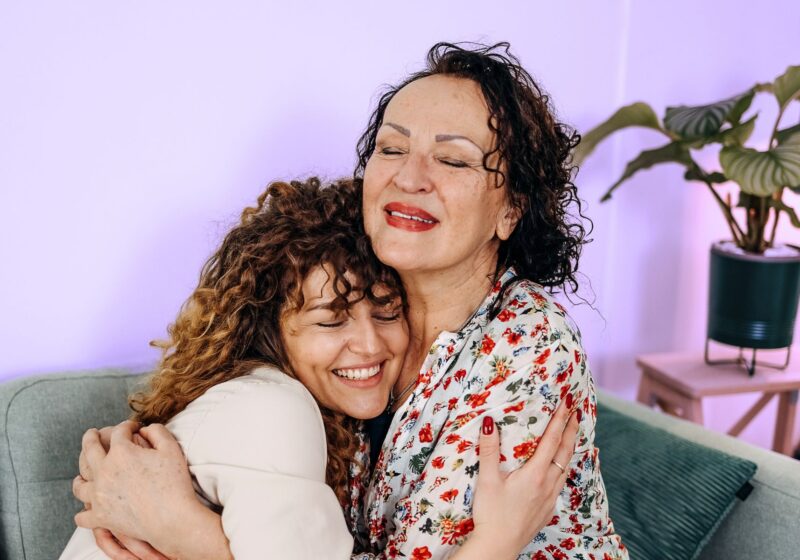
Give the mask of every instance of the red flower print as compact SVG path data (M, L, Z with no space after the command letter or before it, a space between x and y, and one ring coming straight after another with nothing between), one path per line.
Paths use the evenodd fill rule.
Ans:
M529 459L533 454L536 448L536 443L533 441L526 441L514 447L514 458L520 458Z
M440 499L446 502L453 503L458 494L459 493L457 489L452 489L444 492L440 495Z
M536 551L534 555L531 558L531 560L549 560L543 551Z
M479 394L470 394L466 401L473 408L484 405L487 399L490 395L492 391L486 391Z
M567 393L566 397L565 398L565 405L566 405L568 409L572 409L574 402L574 398L572 393Z
M517 403L517 404L504 408L504 413L519 412L523 410L525 404L524 400Z
M545 546L545 550L549 552L554 560L568 560L568 556L562 551L556 548L556 546L551 544L546 547Z
M474 530L474 522L472 518L468 518L461 521L456 525L455 530L455 535L457 538L461 538L467 535Z
M515 313L507 309L504 309L498 314L497 319L502 322L506 322L516 317Z
M576 349L574 351L575 364L580 364L581 362L581 356L580 352Z
M419 434L419 442L432 442L433 440L432 428L430 423L426 423L420 431Z
M552 526L556 525L559 521L559 516L555 514L547 525L548 526Z
M448 400L448 411L452 410L456 407L458 402L458 397L454 397Z
M411 560L429 560L432 556L432 555L427 546L422 547L418 547L414 549L412 553Z
M456 372L453 377L455 381L460 382L465 378L466 374L466 370L465 369L461 369L457 371Z
M518 333L514 332L509 328L505 328L507 329L502 333L510 346L515 346L521 341L522 335Z
M577 510L581 506L582 502L582 496L580 492L577 488L571 488L570 495L570 509Z
M459 435L455 433L451 433L446 437L445 442L446 444L450 444L451 445L457 442L461 439Z
M445 378L442 383L445 390L447 389L452 381L452 376L449 376Z
M481 345L481 352L484 354L489 355L495 347L495 343L493 339L487 334L485 334L482 340Z
M458 453L462 453L467 450L471 448L473 446L472 442L470 442L466 440L462 440L457 447L457 451Z
M561 384L565 382L573 372L574 368L571 362L567 368L557 375L556 382L557 384Z
M435 458L434 458L431 463L433 467L439 469L443 468L445 464L445 460L444 457L440 456Z
M550 348L548 348L539 356L538 356L534 362L535 364L540 365L544 364L546 360L550 357L551 353L551 352Z
M570 538L563 539L559 544L559 546L567 550L571 550L575 548L576 544L573 538L569 537Z

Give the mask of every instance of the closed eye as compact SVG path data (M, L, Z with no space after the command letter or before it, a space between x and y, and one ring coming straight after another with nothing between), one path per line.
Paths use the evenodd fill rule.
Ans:
M382 155L402 155L405 153L401 150L396 148L386 147L380 149L379 152Z
M398 320L400 317L400 313L393 313L395 314L387 315L375 315L374 318L379 321L388 323L391 322Z
M459 168L463 168L471 166L463 161L455 159L445 158L440 158L439 161L449 166Z
M324 328L334 328L342 326L345 322L345 321L341 320L343 321L338 321L325 323L319 322L321 323L316 323L316 325Z

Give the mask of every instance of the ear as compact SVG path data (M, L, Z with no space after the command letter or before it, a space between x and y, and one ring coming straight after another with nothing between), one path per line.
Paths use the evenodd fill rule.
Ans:
M496 229L496 235L501 241L505 241L510 237L521 218L523 213L522 209L515 205L508 199L499 212Z

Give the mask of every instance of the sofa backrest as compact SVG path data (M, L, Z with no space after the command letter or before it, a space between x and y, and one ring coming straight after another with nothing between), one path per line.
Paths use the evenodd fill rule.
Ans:
M54 560L59 556L74 530L73 516L81 509L81 504L72 497L71 484L78 471L78 456L84 431L89 428L118 423L130 415L126 397L139 377L117 368L96 371L32 377L15 380L0 384L0 558L11 560Z

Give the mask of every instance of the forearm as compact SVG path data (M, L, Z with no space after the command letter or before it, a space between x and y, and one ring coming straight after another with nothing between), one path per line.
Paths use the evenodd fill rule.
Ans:
M150 543L165 555L175 560L233 560L228 540L222 529L221 516L198 502L171 527L160 536L159 541Z

